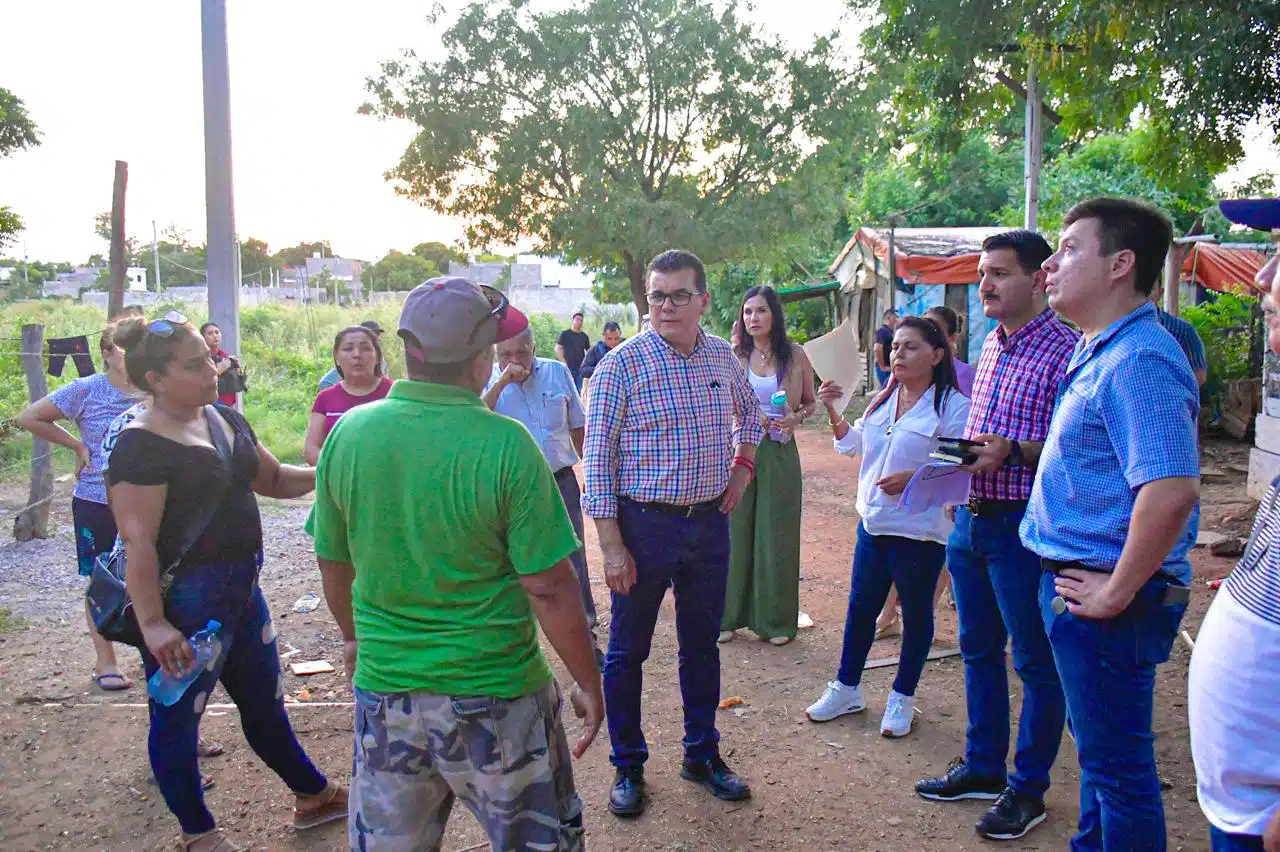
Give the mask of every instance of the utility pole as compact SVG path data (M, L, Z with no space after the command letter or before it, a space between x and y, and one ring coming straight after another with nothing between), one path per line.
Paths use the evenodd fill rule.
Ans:
M888 251L888 275L889 287L888 310L896 310L896 256L895 231L898 219L890 215L889 220Z
M125 205L128 173L126 161L115 161L113 195L111 214L111 238L109 256L109 292L107 316L108 322L123 310L124 300L124 282L127 265L125 231Z
M231 142L229 67L225 0L201 0L201 14L207 237L207 276L210 321L217 323L222 330L224 348L232 355L240 355L238 258L235 232Z
M156 287L157 292L162 289L158 254L156 224L153 219L153 236L152 243L153 265Z
M1041 94L1038 79L1037 57L1034 52L1028 52L1026 92L1024 175L1025 193L1024 228L1035 231L1037 227L1039 200L1039 182L1043 155Z

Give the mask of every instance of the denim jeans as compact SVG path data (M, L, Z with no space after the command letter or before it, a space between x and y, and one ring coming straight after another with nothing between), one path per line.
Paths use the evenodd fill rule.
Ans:
M1263 838L1258 835L1230 834L1221 830L1211 824L1210 829L1211 852L1263 852Z
M257 584L260 558L228 564L183 567L166 595L165 616L174 627L189 637L213 619L221 622L222 653L211 668L200 675L174 705L168 707L149 701L150 725L148 748L152 768L165 801L187 835L214 830L216 822L204 804L197 754L198 726L207 701L219 680L238 709L243 732L251 748L296 794L317 795L327 787L327 781L306 756L291 727L283 703L284 687L276 641L276 632L265 600ZM160 666L145 648L141 652L148 679Z
M1039 593L1042 570L1038 556L1024 548L1017 533L1024 512L1017 511L977 518L965 507L956 510L956 524L948 544L947 555L959 627L959 642L965 668L967 720L965 762L976 775L989 778L1005 778L1010 739L1010 700L1005 648L1011 634L1013 641L1013 666L1024 686L1012 772L1007 774L1007 783L1014 791L1042 798L1050 785L1050 771L1060 747L1065 718L1064 696L1040 610Z
M1041 611L1061 679L1081 767L1079 826L1069 846L1073 851L1100 850L1112 852L1163 852L1167 847L1164 812L1156 766L1152 728L1156 665L1167 660L1186 606L1163 606L1167 581L1157 578L1146 583L1126 610L1112 619L1096 620L1053 612L1054 574L1042 574L1040 594Z
M945 558L945 549L942 544L895 536L869 534L860 522L853 560L850 590L838 679L843 684L856 687L860 682L867 657L874 640L876 618L886 601L891 583L897 587L902 609L903 631L899 665L892 689L904 695L913 696L927 659L934 632L933 596Z
M729 553L728 517L713 509L687 518L623 502L618 514L623 540L636 562L636 583L626 596L611 592L612 618L603 680L612 753L610 759L615 766L642 765L649 755L641 724L642 667L649 654L659 608L668 588L674 589L679 679L683 704L685 758L704 761L718 754L719 735L714 722L720 695L720 664L717 640L724 607Z
M580 542L585 542L580 488L576 474L572 467L565 467L555 473L555 479L570 518L574 531ZM585 547L581 547L570 556L574 572L578 581L580 592L593 642L596 642L597 611L594 603L586 559Z

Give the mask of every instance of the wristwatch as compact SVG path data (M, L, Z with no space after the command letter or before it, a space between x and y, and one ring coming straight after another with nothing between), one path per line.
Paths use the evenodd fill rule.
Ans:
M1020 443L1016 440L1011 440L1010 445L1010 452L1005 461L1003 466L1007 467L1025 465L1025 460Z

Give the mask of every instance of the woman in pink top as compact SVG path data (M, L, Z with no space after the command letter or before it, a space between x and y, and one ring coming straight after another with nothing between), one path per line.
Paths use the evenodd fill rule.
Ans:
M384 398L390 390L392 382L382 374L382 353L377 336L369 329L359 326L343 328L336 336L333 349L334 362L340 378L338 383L320 392L314 402L304 444L304 458L308 464L315 465L327 436L338 419L350 409Z

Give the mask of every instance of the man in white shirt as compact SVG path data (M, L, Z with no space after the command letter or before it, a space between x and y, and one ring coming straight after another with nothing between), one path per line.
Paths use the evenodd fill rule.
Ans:
M483 400L493 411L521 422L528 428L550 465L579 541L584 541L580 486L574 468L581 457L585 430L585 413L572 375L566 365L558 361L536 356L533 331L531 327L512 339L497 344L493 376L483 394ZM596 632L597 614L592 595L584 548L580 547L571 557L592 637L598 663L603 667L603 657Z

